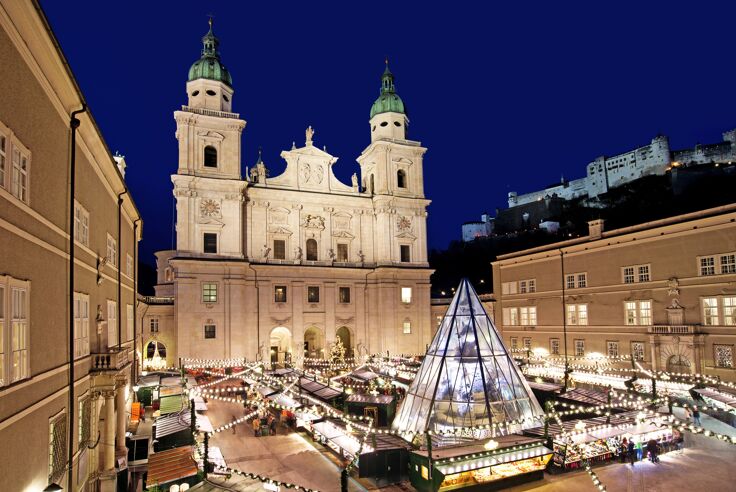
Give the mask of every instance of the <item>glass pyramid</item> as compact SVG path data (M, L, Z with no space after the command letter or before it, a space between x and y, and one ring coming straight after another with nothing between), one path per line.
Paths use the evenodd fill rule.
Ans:
M427 431L435 432L467 427L473 427L524 419L517 430L539 425L543 411L516 364L506 349L496 328L484 309L475 291L467 279L463 279L412 383L393 423L393 428L410 440L414 437L421 437ZM484 435L466 436L478 439L491 435L490 431Z

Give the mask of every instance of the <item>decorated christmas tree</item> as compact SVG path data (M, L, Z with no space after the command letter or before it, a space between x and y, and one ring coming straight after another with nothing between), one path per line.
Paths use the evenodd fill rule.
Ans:
M345 359L345 348L340 337L337 337L335 342L332 345L330 351L330 362L335 363L343 363Z

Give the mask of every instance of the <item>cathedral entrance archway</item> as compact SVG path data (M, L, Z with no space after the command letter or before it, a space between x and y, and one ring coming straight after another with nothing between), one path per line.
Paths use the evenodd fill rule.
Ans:
M680 373L689 374L691 371L691 365L689 359L684 356L679 354L676 354L669 357L667 361L667 369L666 367L668 373Z
M336 337L340 339L342 343L345 348L345 357L348 358L353 357L352 340L350 329L345 326L341 326L336 332Z
M319 359L324 358L324 338L322 332L316 327L313 326L306 329L304 333L304 358L317 358Z
M270 355L269 359L271 363L277 363L290 362L291 358L291 332L285 327L277 327L272 329L270 335Z

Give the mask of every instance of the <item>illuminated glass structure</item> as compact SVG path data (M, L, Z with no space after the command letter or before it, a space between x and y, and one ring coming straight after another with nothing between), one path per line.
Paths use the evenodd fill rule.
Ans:
M470 283L463 279L412 383L393 423L393 427L409 439L431 432L449 431L453 429L484 426L514 421L521 423L508 430L514 431L539 425L543 411L514 361L503 344L501 338ZM460 436L479 439L491 435L494 431L488 430L461 432Z

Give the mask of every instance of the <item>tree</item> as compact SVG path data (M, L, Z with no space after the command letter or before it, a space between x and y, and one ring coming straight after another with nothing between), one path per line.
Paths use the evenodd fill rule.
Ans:
M341 338L337 337L335 342L332 345L330 351L330 361L334 363L335 362L342 363L345 359L345 353L346 351Z

